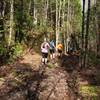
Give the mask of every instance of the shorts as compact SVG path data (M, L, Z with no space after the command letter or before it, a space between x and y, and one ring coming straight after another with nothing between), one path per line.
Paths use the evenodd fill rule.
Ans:
M42 56L43 58L47 58L48 57L48 53L43 53L42 51Z
M58 49L58 53L62 53L62 50Z
M50 49L50 54L51 54L55 53L55 49Z

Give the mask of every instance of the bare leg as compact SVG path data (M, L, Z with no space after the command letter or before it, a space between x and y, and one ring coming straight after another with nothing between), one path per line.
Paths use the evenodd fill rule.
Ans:
M45 58L45 65L47 62L47 58Z
M53 58L53 55L51 53L50 57L52 61Z
M42 64L46 63L45 62L45 58L42 58Z
M55 53L53 53L53 60L55 57Z

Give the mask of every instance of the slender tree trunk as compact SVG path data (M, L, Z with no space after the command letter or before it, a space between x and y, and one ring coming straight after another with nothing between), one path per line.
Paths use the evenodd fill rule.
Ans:
M30 0L29 5L28 12L30 16L31 14L31 12L32 0Z
M88 48L88 39L89 31L89 27L90 15L90 0L88 0L88 9L87 18L86 29L85 42L85 51L84 58L84 62L83 66L86 67L87 56Z
M45 24L47 24L48 18L48 0L46 0L45 3Z
M5 40L4 29L4 19L2 18L0 18L0 44L2 40L3 42Z
M2 17L3 8L4 2L2 1L0 1L0 17Z
M61 15L61 0L56 0L56 46L57 46L59 41L60 41L59 33L60 31L60 27ZM59 1L59 2L58 3L58 1Z
M3 8L2 15L4 18L5 12L5 8L6 4L4 0L3 3L4 1Z
M58 44L58 40L59 36L58 29L58 0L56 0L56 47Z
M65 49L67 49L66 44L66 37L65 26L65 22L64 24L65 20L65 0L63 0L63 4L62 15L62 27L64 34L63 32L64 36L63 34L64 38L64 49L65 55L67 50Z
M33 24L36 25L37 25L37 16L36 12L37 14L36 10L37 12L35 4L35 0L30 0L29 7L30 13L31 11L31 15L33 18Z
M100 34L98 22L97 9L96 10L97 0L94 0L94 4L95 16L95 27L96 31L95 29L96 35L96 45L97 43L96 54L97 58L100 57Z
M66 36L67 40L69 40L69 35L68 37L69 31L69 13L70 1L68 0L67 11L67 32ZM68 51L68 41L65 42L67 42L67 53Z
M82 19L82 31L81 44L81 59L80 57L81 63L81 67L83 67L83 58L84 52L83 54L84 46L84 37L85 25L85 0L83 0L83 7L82 11L83 9L82 14L83 14Z
M84 28L85 22L85 0L83 0L83 8L82 15L83 13L82 22L82 50L84 47L84 36L85 26Z
M37 24L37 20L38 22L37 15L37 10L35 4L35 0L33 2L34 7L33 10L34 15L33 16L34 21L33 19L33 22L36 26Z
M4 19L5 7L5 1L0 1L0 41L3 41L3 43L5 39L4 26Z
M50 25L52 28L53 22L52 19L53 21L52 14L52 9L51 0L49 0L50 8Z
M0 1L0 17L4 17L5 9L5 1Z
M61 25L61 0L59 0L59 4L58 17L58 27L59 31L61 31L61 27L60 29Z
M8 41L8 46L12 45L11 44L13 31L13 18L14 14L13 16L14 10L14 0L11 0L10 5L11 3L10 14L10 28Z
M24 0L20 0L20 5L21 15L22 13L21 19L19 25L20 23L19 32L19 38L18 36L19 39L20 44L21 43L23 39L24 35L23 30L22 32L23 28L23 24L24 14Z
M72 3L69 2L70 6L69 4L69 34L68 35L72 34L72 23L71 25L72 17L72 13L71 15L72 9Z

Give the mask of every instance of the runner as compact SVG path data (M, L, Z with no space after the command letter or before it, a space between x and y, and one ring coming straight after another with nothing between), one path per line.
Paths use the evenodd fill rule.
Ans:
M47 42L45 38L44 41L41 45L42 58L42 63L45 64L46 64L48 60L47 57L48 59L48 54L50 46L48 42Z
M63 47L61 43L58 43L57 48L58 53L58 57L61 57L62 53Z
M55 58L55 47L54 40L53 40L51 41L50 42L50 58L53 59Z

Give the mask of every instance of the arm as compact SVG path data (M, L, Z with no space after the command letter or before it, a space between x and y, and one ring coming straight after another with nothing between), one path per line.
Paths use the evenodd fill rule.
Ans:
M43 49L43 42L41 45L41 49Z

